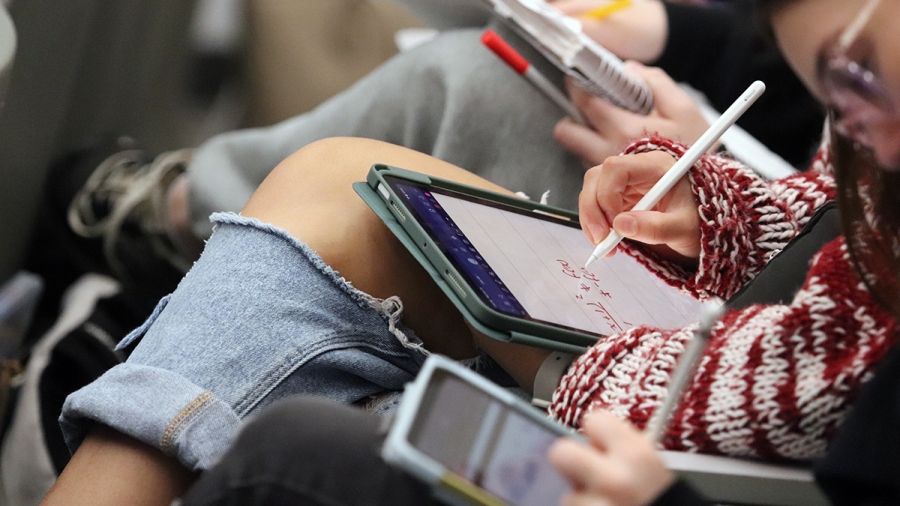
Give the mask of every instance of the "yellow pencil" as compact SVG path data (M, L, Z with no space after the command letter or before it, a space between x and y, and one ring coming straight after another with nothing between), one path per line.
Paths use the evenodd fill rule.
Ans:
M604 19L619 11L629 7L632 5L632 0L614 0L604 5L581 14L579 17L592 20L599 21Z

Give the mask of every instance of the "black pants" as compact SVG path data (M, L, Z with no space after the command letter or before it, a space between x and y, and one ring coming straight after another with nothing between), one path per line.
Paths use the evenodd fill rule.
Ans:
M321 399L297 397L275 403L244 428L233 446L218 465L204 473L183 499L184 506L213 505L418 505L434 503L426 486L403 472L393 469L383 462L379 454L385 435L380 429L381 419L357 409Z

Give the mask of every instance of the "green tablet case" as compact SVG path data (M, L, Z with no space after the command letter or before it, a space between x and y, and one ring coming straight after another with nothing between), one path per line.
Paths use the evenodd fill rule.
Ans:
M360 182L353 185L355 191L426 271L473 328L490 337L501 341L519 343L554 350L580 354L595 341L598 337L566 330L550 325L531 322L531 325L541 327L541 336L514 330L506 330L485 324L464 302L463 297L481 306L485 311L496 313L480 300L471 288L461 281L462 277L436 247L425 248L432 255L429 256L398 220L404 213L392 203L396 198L390 190L390 205L379 192L378 185L383 184L382 192L389 188L382 176L386 175L428 185L434 184L440 187L530 210L540 210L546 213L571 218L578 218L570 211L480 189L394 167L376 165L370 170L366 183ZM439 268L453 271L442 275ZM428 236L422 229L421 235Z

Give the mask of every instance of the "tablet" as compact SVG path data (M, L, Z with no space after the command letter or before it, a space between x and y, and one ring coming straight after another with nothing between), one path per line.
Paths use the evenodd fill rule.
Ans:
M450 505L475 504L556 505L570 487L546 460L546 450L558 437L567 436L583 442L582 436L551 420L513 394L458 363L437 355L431 355L414 381L407 386L381 451L384 460L428 484L438 497ZM766 463L755 460L667 451L660 453L667 466L717 504L829 504L816 486L811 471L805 466Z
M450 504L541 506L558 504L571 487L548 461L547 452L554 441L566 435L581 439L514 395L446 357L432 355L425 363L415 381L407 386L382 450L384 460L428 484L439 499Z
M576 215L569 211L483 190L397 168L377 165L370 170L367 183L354 186L362 197L425 268L471 324L491 337L577 353L604 336L644 325L675 329L698 320L701 303L690 295L668 285L627 254L619 254L582 268L593 248L581 232Z

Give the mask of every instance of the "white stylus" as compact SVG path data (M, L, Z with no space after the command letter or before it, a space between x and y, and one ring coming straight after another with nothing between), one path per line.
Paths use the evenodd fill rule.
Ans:
M756 101L764 92L766 88L764 83L756 80L709 128L637 203L631 210L636 211L646 211L652 209L686 174L705 152L709 150L719 139ZM616 247L623 238L612 228L606 238L598 244L585 264L585 268L597 259L605 256Z

